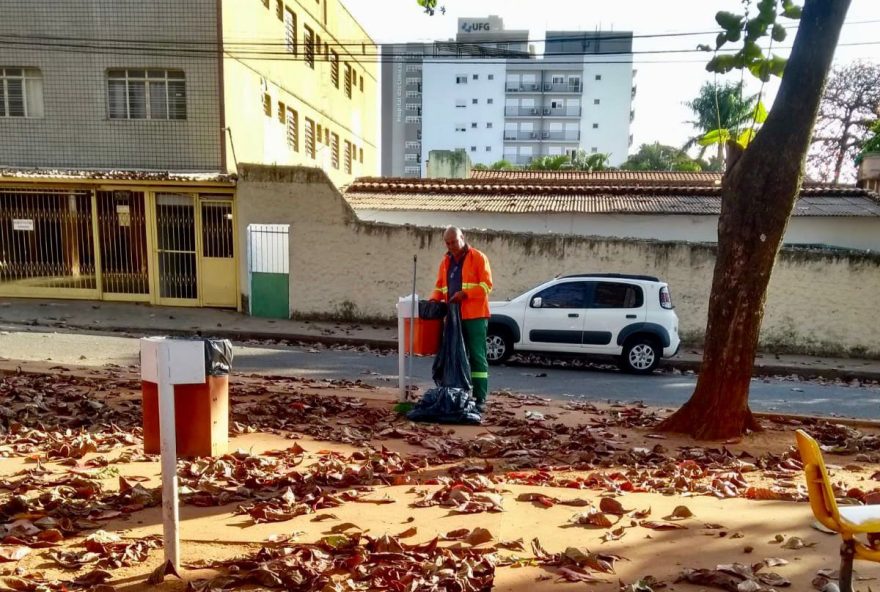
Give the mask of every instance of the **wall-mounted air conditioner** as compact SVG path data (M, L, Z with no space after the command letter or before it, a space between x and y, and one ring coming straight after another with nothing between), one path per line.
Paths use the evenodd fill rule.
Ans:
M538 109L536 108L531 109L531 115L537 115L538 113Z
M550 132L543 132L542 134L542 138L545 139L549 139L550 137Z
M532 139L536 139L537 137L537 132L532 132L530 135L530 136Z
M544 86L544 90L547 91L553 90L552 89L552 84L545 84Z
M551 108L544 108L544 112L543 110L544 115L550 115L551 113Z

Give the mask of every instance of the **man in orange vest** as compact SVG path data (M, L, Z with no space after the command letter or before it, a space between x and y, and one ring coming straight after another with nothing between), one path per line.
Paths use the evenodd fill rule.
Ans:
M441 262L435 287L430 300L444 300L451 304L456 303L460 304L464 339L470 364L474 396L479 410L484 411L488 390L488 365L486 351L486 342L488 322L490 316L488 298L493 286L490 264L486 255L466 243L462 231L455 227L448 227L444 233L444 239L448 252Z

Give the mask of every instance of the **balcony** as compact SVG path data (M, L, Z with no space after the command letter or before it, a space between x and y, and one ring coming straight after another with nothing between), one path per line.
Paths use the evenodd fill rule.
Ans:
M561 83L545 83L542 89L546 92L561 93L580 93L583 87L579 84Z
M507 142L534 142L550 140L565 142L578 142L580 138L580 131L523 131L509 130L504 132L504 140Z
M513 92L534 93L538 93L542 92L542 88L540 83L527 83L523 84L506 84L506 92L510 93Z
M505 107L505 116L512 117L580 117L582 111L580 107L557 108L547 107Z

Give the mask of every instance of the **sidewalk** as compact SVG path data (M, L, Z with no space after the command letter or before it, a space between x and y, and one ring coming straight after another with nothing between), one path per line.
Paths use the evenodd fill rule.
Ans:
M372 324L261 319L226 310L152 306L140 304L70 300L50 300L2 298L0 302L0 330L14 329L24 326L108 333L186 335L199 335L227 338L237 341L260 340L366 346L383 349L397 349L397 329L393 326ZM755 375L795 375L806 378L818 377L865 381L880 381L880 360L818 357L759 353L755 363ZM665 366L684 371L698 371L703 352L698 348L683 347L675 358L663 361Z

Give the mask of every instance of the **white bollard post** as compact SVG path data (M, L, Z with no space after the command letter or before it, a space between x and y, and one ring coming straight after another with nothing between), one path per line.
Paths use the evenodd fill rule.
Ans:
M204 384L206 380L205 355L204 344L201 340L175 340L162 337L141 338L141 374L142 380L158 384L158 390L162 494L162 511L165 559L179 572L180 564L178 484L176 469L177 458L174 384Z
M171 381L171 368L170 349L166 341L159 345L158 358L158 387L160 438L161 446L160 450L161 460L162 494L163 534L165 561L170 562L179 573L180 564L179 541L179 516L178 483L176 468L177 457L174 385Z

